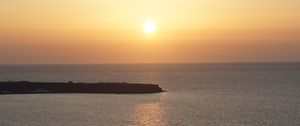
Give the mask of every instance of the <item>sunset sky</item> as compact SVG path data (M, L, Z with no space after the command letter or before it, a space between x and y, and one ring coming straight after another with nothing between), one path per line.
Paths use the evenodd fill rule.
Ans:
M167 63L212 62L247 62L270 61L300 61L300 0L294 0L83 0L0 0L0 64L64 64L97 63Z

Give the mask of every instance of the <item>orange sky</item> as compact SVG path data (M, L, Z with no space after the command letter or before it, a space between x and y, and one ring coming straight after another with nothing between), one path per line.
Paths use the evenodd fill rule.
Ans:
M0 64L21 64L84 63L149 63L172 62L246 62L269 61L300 61L300 0L294 0L217 0L129 0L62 0L58 1L44 0L0 0ZM148 17L155 21L157 29L155 33L150 35L143 32L143 25Z

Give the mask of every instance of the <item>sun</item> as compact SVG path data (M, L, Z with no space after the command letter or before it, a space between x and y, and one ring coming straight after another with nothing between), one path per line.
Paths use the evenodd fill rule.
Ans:
M150 34L150 33L154 33L156 30L156 24L152 21L148 21L144 23L144 32Z

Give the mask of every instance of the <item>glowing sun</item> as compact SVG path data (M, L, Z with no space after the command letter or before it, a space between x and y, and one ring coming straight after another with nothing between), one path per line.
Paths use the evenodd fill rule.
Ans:
M144 32L147 33L154 33L156 30L156 26L154 22L152 21L148 21L144 23Z

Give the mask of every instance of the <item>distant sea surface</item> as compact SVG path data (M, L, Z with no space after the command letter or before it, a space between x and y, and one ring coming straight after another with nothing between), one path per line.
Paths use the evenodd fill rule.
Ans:
M10 80L17 81L60 81L91 82L130 82L157 83L168 92L153 94L133 94L129 95L121 94L38 94L16 95L0 95L0 126L109 126L121 125L154 126L227 126L300 126L300 63L204 63L202 64L134 64L106 65L0 65L0 81L6 81Z

